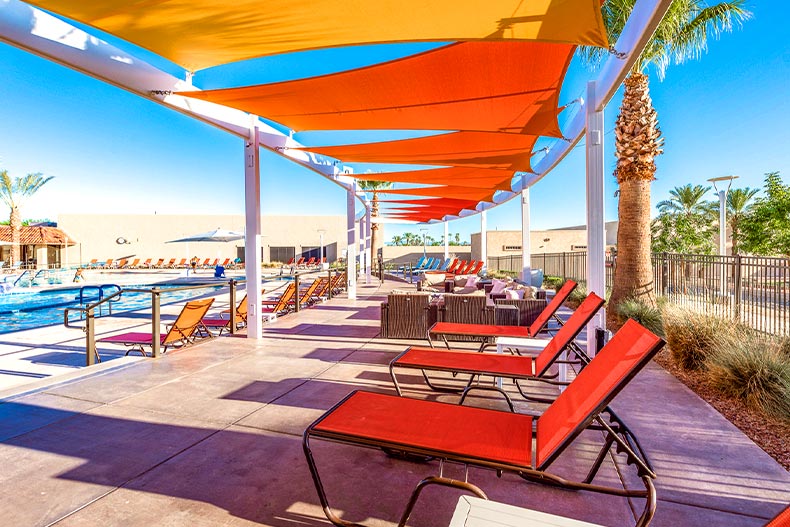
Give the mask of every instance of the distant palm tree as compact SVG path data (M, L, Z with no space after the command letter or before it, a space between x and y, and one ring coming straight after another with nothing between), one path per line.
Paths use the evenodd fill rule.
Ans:
M0 170L0 198L10 209L9 224L11 228L13 247L12 245L10 263L13 264L20 259L21 223L20 207L24 199L36 193L40 188L55 176L44 177L41 173L30 173L23 177L17 177L12 180L8 174L7 170Z
M718 203L703 200L704 195L709 191L711 187L704 187L701 185L694 185L688 184L670 190L669 193L672 197L670 199L661 201L657 205L658 210L662 213L681 214L688 216L697 215L710 216L718 210Z
M673 0L664 16L625 80L623 98L615 126L615 154L618 162L614 173L619 185L619 220L617 249L618 253L612 291L607 312L607 324L610 329L617 329L620 324L617 306L627 298L638 298L648 304L655 304L655 294L651 258L650 186L656 174L655 157L662 153L663 141L658 125L657 115L649 94L649 77L645 72L651 64L656 67L659 78L663 77L670 63L681 63L689 59L699 58L706 49L709 32L716 36L749 18L751 14L744 9L747 0L730 0L709 6L704 0ZM601 6L610 41L614 42L618 39L637 0L609 0ZM580 51L586 59L592 62L600 62L609 51L599 48L584 48Z
M371 207L371 217L379 217L379 203L378 192L392 187L393 183L385 181L363 180L358 180L357 184L360 189L365 191L372 192ZM384 229L383 224L373 222L371 225L371 252L373 259L378 258L379 250L383 247L384 241Z
M731 231L732 247L732 255L738 254L738 247L741 235L739 227L740 222L748 213L751 207L750 201L760 190L747 187L742 189L733 189L727 195L727 203L728 223Z

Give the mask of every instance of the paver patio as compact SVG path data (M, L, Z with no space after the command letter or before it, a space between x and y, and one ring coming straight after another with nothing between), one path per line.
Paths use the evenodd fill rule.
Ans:
M307 425L354 388L394 393L387 369L387 362L410 343L378 339L379 303L394 283L387 282L384 287L361 285L357 302L342 297L265 325L263 341L226 336L153 360L119 361L122 367L44 388L0 403L0 503L4 525L195 525L247 525L302 526L327 525L302 453L301 434ZM719 414L659 367L651 365L630 384L613 405L642 441L658 472L658 510L652 526L761 526L790 500L790 475ZM313 446L331 500L346 518L373 526L395 524L412 488L421 478L438 473L436 463L419 464L388 458L378 451L321 443ZM493 472L471 469L469 478L483 488L491 499L611 526L632 525L634 515L625 499L538 486L507 475L500 479ZM447 526L459 495L454 491L433 488L424 492L410 525ZM558 458L557 473L584 475L601 437L587 431L568 453ZM455 396L429 394L418 376L402 376L408 395L451 401ZM611 484L620 476L610 459L601 476ZM477 403L505 408L501 400L477 398ZM449 465L444 473L463 479L462 468Z

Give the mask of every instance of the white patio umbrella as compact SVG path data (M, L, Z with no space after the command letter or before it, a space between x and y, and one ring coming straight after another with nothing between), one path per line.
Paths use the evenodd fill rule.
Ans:
M217 228L215 230L186 237L166 242L166 243L189 242L229 242L244 239L245 235L243 233Z
M187 254L189 254L188 242L211 242L222 243L244 239L245 235L241 233L224 229L218 228L212 231L197 234L166 242L167 243L178 243L182 242L187 243Z

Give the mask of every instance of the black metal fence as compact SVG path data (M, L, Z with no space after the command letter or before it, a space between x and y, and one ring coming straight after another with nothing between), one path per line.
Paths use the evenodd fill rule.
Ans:
M674 304L739 322L767 333L790 336L790 259L753 256L725 256L658 253L652 255L656 294L665 297ZM531 256L531 267L543 269L545 275L552 275L579 281L586 280L586 252L535 254ZM519 272L522 267L520 255L488 258L488 269ZM616 263L616 258L606 257L606 282L608 288L612 285Z

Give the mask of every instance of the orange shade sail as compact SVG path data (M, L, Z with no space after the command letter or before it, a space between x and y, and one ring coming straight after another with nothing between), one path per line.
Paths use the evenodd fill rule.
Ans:
M184 92L179 94L232 107L273 120L295 130L411 129L504 132L561 137L557 116L558 100L561 83L574 50L572 45L535 42L466 42L458 43L400 59L359 69L293 81L219 90Z
M311 0L307 2L294 2L290 0L235 0L229 3L210 0L32 0L28 3L95 27L152 51L192 71L246 59L285 52L360 44L415 41L532 40L609 47L598 0L429 0Z
M440 185L444 184L462 187L483 188L502 190L511 190L512 171L492 169L480 169L460 167L445 168L397 172L348 174L352 177L363 180L432 184Z
M390 190L382 191L386 194L395 194L421 196L445 197L450 198L475 200L480 201L490 201L495 191L491 189L481 189L464 187L446 186L437 186L435 187L422 187Z
M507 168L514 171L531 172L530 157L537 138L531 135L490 132L455 132L446 134L402 140L372 143L321 147L304 147L305 150L339 159L345 162L387 163L464 166L483 168Z

